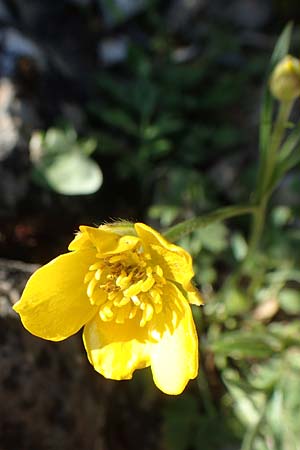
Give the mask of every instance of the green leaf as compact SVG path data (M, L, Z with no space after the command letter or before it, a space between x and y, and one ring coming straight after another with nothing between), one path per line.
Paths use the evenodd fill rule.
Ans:
M153 204L150 208L149 207L148 214L151 219L155 219L160 221L160 224L164 227L169 226L176 218L179 215L180 211L180 207L178 206L166 204L162 205L158 205Z
M36 169L42 177L52 189L61 194L68 195L85 195L94 193L102 186L102 173L100 168L97 163L85 155L77 151L73 151L50 157L44 158L36 168Z
M237 232L232 235L231 240L231 245L234 256L237 261L242 261L246 257L248 250L248 246L246 241L243 235L242 234Z
M288 52L291 38L292 29L292 25L290 22L284 29L277 42L273 51L267 73L260 116L259 139L259 144L261 160L258 177L260 181L257 190L259 196L261 187L262 174L265 173L266 154L268 149L272 126L272 120L274 105L274 100L270 92L268 82L269 84L269 77L274 67Z
M201 243L201 247L205 248L215 254L219 253L225 249L228 245L228 231L225 225L219 222L211 224L204 228L199 229L195 231L195 238Z
M102 108L92 106L93 112L103 121L109 125L119 129L133 136L137 136L139 132L138 127L136 123L128 113L121 109L115 108Z
M282 309L288 314L299 314L300 312L300 292L294 289L286 288L281 290L279 294L279 302Z
M275 352L281 351L281 343L276 337L266 333L259 332L237 331L230 332L223 333L219 339L211 343L211 348L213 352L222 354L225 356L229 356L235 359L258 358L264 358L270 356Z
M43 155L50 155L55 153L60 154L69 151L71 147L73 147L77 140L77 135L76 131L72 128L67 128L66 130L57 128L49 128L45 134L43 140L42 138L42 143ZM42 134L39 135L42 137Z
M286 172L296 166L300 161L300 125L297 125L286 140L282 147L278 156L278 160L275 168L273 176L268 187L268 190L273 190L277 184L282 178Z
M237 416L244 425L248 427L252 427L256 425L259 419L261 410L265 403L265 396L264 394L253 389L251 387L248 383L241 379L239 373L232 369L225 369L222 374L223 380L230 394L234 401L234 409Z
M283 322L272 322L268 327L269 332L274 336L281 341L281 345L286 348L287 347L294 347L292 346L300 347L300 320L295 320L287 323Z
M242 314L249 310L251 306L250 301L244 291L234 286L227 288L224 292L224 301L227 311L230 316L235 315Z
M271 57L270 70L273 70L274 66L282 59L285 57L289 50L291 39L291 37L293 26L292 22L289 22L285 27L277 41Z

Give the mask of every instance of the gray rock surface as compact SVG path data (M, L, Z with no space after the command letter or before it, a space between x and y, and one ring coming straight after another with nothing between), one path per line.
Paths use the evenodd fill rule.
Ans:
M14 261L0 260L0 450L75 450L103 450L102 433L106 393L105 389L108 385L93 371L86 358L80 336L77 335L63 342L55 343L36 338L26 331L21 324L17 315L11 308L11 304L17 300L30 274L36 269L36 265L30 265Z

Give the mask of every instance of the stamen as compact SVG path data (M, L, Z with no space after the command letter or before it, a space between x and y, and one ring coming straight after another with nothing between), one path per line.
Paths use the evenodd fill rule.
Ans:
M97 269L97 271L96 271L94 276L97 281L99 281L101 276L102 271L100 270L102 269Z
M154 278L151 276L149 276L143 283L141 287L141 291L144 292L145 292L149 291L154 284L155 282Z
M141 302L140 302L139 298L135 295L131 297L130 297L132 301L134 304L134 305L139 306Z
M93 272L89 272L85 275L84 282L84 283L88 283L94 276L94 273Z
M129 314L129 319L133 319L135 317L138 310L139 309L138 306L133 306L131 309L130 313Z
M143 280L141 280L136 283L132 284L129 288L124 291L124 295L130 297L135 296L140 293L142 284L143 284Z
M163 269L158 265L153 267L149 262L152 256L144 253L144 249L136 249L126 252L126 257L122 254L112 254L104 258L99 254L100 260L89 266L89 270L84 279L87 284L87 294L92 305L99 305L99 313L101 320L106 322L113 320L117 323L121 324L129 319L133 319L138 313L139 322L141 327L152 321L154 315L162 312L165 306L162 302L162 288L166 281L163 276ZM176 305L171 314L168 311L170 327L175 326L177 318ZM159 332L154 330L153 338Z
M90 267L89 265L89 270L92 271L94 271L102 267L103 267L103 263L104 262L101 261L97 262L93 264Z
M89 283L88 285L87 292L88 297L92 297L93 293L94 290L97 284L97 281L94 277Z

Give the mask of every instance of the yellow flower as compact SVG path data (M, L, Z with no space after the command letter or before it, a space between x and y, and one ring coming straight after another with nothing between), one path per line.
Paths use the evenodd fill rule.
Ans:
M189 303L199 305L203 302L191 282L193 274L191 256L180 247L168 242L157 232L145 224L119 223L97 227L80 226L80 232L69 245L69 253L61 255L39 269L31 276L19 301L13 307L20 315L24 327L36 336L55 341L60 341L72 335L84 326L83 339L89 360L96 370L106 378L118 380L131 378L134 370L151 366L154 382L164 393L177 395L182 392L189 380L196 377L198 370L198 340Z

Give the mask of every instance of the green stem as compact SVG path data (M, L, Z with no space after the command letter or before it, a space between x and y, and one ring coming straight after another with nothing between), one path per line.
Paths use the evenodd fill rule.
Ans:
M223 208L217 210L211 213L184 221L168 229L164 234L165 238L171 241L175 241L184 236L198 229L209 225L217 221L221 221L232 217L247 214L252 214L256 212L257 208L254 206L244 205L239 206L230 206Z
M278 149L279 149L283 139L288 119L293 103L294 102L281 102L279 108L277 118L274 127L273 134L271 140L267 158L267 164L265 170L263 182L263 194L267 188L271 178L272 177L276 162Z
M281 102L279 107L276 121L274 126L266 161L265 166L261 172L261 178L258 182L258 186L263 188L257 190L255 202L257 206L254 216L249 246L249 255L252 255L256 249L259 243L263 230L265 222L266 212L268 201L272 193L272 191L268 188L273 175L276 163L278 152L284 136L286 125L293 103L294 102Z

